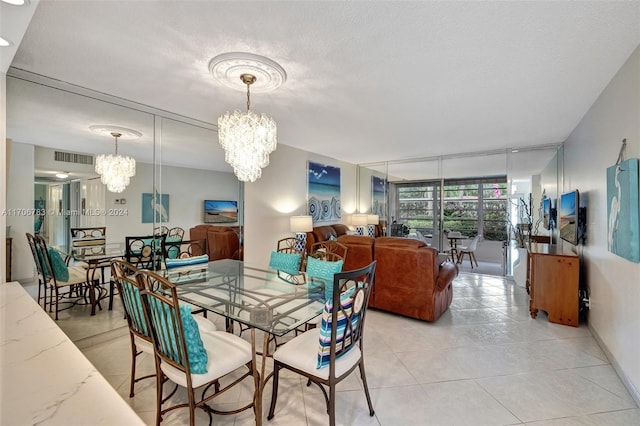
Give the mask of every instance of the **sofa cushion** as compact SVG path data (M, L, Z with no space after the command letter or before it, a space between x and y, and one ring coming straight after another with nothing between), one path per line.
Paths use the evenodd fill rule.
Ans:
M319 226L314 228L313 229L313 233L315 237L316 242L329 241L332 237L337 239L337 234L335 230L332 226Z

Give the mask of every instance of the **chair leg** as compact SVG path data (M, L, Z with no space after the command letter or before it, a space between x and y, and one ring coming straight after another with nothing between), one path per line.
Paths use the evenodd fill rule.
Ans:
M189 422L190 426L195 426L195 401L194 390L192 389L188 389L189 409L189 414L190 420Z
M136 368L137 349L136 348L133 336L130 331L131 355L132 353L131 362L131 369L130 388L130 392L129 396L130 398L134 397L135 374Z
M55 289L56 300L55 301L55 318L56 322L58 320L59 302L59 291L57 287Z
M164 378L163 374L160 368L158 360L156 360L156 390L157 396L156 394L157 399L156 404L156 426L160 426L162 418L161 412L162 408L162 401Z
M470 255L475 262L477 268L478 267L479 267L477 260L475 256L475 253L473 252L471 252Z
M330 384L329 395L329 425L331 426L335 426L335 396L336 398L335 392L336 394L335 387L335 383Z
M368 404L370 416L374 416L375 412L373 408L372 402L371 400L369 391L365 372L364 361L365 360L361 359L359 366L360 373L363 384L364 389L366 398Z
M279 372L281 368L278 362L274 360L273 375L272 379L273 383L273 386L271 402L269 412L266 420L271 420L274 416L275 407L276 405L278 388L279 376Z
M110 312L113 308L114 292L115 283L114 280L111 279L109 283L109 300L108 309Z

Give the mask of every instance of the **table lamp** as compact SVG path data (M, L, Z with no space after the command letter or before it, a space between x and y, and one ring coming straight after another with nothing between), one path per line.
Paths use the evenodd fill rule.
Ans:
M373 214L368 214L367 216L368 234L370 237L375 238L375 225L379 225L379 215Z
M364 227L369 224L368 223L368 215L366 214L353 214L352 217L352 225L356 226L356 228L358 235L364 235Z
M313 221L312 216L304 215L298 216L290 216L290 230L296 234L296 248L300 253L304 253L306 245L306 239L307 237L306 232L311 232L313 229Z

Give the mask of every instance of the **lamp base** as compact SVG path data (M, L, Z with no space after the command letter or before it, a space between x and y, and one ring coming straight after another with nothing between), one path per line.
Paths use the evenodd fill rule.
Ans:
M298 232L297 234L296 232L296 237L297 241L295 246L296 250L300 252L300 253L304 253L306 248L306 241L307 237L306 233L302 233Z
M364 227L362 226L356 226L356 230L358 235L364 235Z
M368 225L368 236L374 238L375 238L375 229L374 225Z

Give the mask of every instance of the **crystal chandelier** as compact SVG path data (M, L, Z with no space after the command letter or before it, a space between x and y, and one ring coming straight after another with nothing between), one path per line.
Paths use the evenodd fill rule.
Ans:
M233 167L234 173L240 181L253 182L261 177L261 169L269 165L269 154L275 150L277 145L277 130L276 121L264 114L259 115L250 110L250 86L257 80L253 74L242 74L240 78L247 88L247 113L236 110L231 113L227 112L218 119L218 125L219 143L225 151L225 161Z
M134 176L136 172L135 168L136 164L134 159L130 157L126 157L118 155L118 139L123 134L116 132L110 132L115 139L115 155L99 155L96 159L95 170L101 177L101 182L107 186L108 191L121 194L130 182L130 178Z

